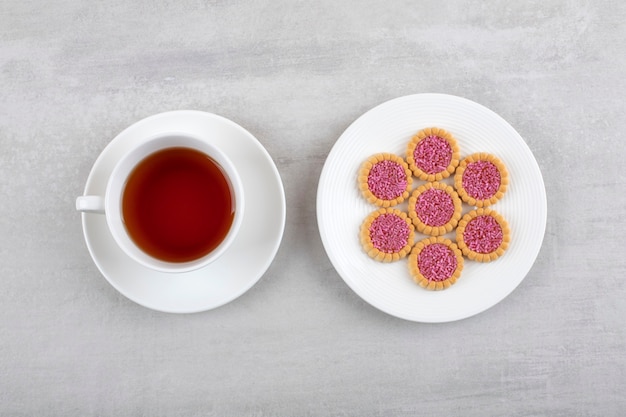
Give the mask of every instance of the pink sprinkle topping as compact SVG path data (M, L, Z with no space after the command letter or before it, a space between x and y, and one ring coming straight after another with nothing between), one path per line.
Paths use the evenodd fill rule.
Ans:
M407 245L410 232L409 226L405 220L394 214L387 213L379 216L373 221L369 228L370 238L374 247L382 252L389 253L394 253L398 252Z
M441 226L449 222L453 215L455 210L454 203L452 197L443 190L431 188L420 194L415 205L415 209L418 217L424 225L433 226Z
M383 160L373 165L371 169L367 180L370 191L378 198L384 200L392 200L401 196L407 188L407 177L404 168L396 162L388 160Z
M468 195L475 199L482 200L490 198L498 191L501 181L500 173L497 167L492 163L488 161L481 160L469 163L463 173L462 184Z
M503 232L501 227L497 220L491 216L487 215L481 215L483 216L478 216L469 221L463 233L463 239L470 250L475 252L484 254L493 252L500 246L503 240Z
M437 282L446 280L452 276L457 267L457 260L453 251L446 245L439 243L432 243L423 248L418 257L418 266L421 273L428 280Z
M424 138L418 143L414 151L414 155L415 164L424 172L428 174L435 174L446 170L452 159L452 149L449 143L445 139L435 135L431 135Z

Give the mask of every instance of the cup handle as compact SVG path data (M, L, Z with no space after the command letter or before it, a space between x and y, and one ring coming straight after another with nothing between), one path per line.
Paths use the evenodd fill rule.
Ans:
M97 213L104 214L104 199L99 196L81 196L76 199L76 210L79 211L89 213Z

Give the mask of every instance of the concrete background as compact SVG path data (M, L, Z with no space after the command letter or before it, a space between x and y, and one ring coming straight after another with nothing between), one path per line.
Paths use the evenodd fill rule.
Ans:
M626 297L624 243L626 92L626 5L619 1L316 1L154 1L4 0L0 4L0 382L0 415L301 416L412 416L416 415L615 416L626 414ZM377 311L354 294L334 271L321 245L315 218L316 184L327 153L344 129L363 112L388 99L419 92L441 92L467 97L496 111L521 133L537 158L546 182L549 215L545 240L535 266L517 290L489 311L459 322L435 325L407 322ZM282 248L265 276L245 295L220 309L193 315L171 315L142 308L117 293L98 272L86 248L73 200L81 193L92 164L108 142L125 127L148 115L173 109L196 109L222 114L250 130L271 153L285 182L288 216Z

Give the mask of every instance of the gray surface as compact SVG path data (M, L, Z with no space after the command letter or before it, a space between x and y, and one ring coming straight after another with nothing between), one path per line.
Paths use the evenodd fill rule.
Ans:
M63 0L56 2L3 0L0 6L0 278L0 415L134 415L295 416L314 415L617 416L626 413L626 293L623 233L626 69L626 6L620 1L449 2L373 1L173 1ZM545 178L549 208L547 231L540 257L522 285L500 304L473 318L443 325L427 325L395 319L367 305L346 286L325 256L315 221L315 186L327 153L344 129L365 110L393 97L420 92L443 92L467 97L497 111L521 133L536 156ZM258 137L276 161L286 188L288 218L283 244L269 271L247 294L220 309L193 315L170 315L141 308L117 293L97 271L84 245L79 216L72 207L97 156L116 134L134 121L155 113L181 108L212 111L237 121Z

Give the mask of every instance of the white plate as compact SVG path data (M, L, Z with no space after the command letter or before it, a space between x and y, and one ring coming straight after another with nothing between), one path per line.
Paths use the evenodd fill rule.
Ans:
M198 111L176 111L158 114L139 121L121 132L103 151L95 163L88 178L84 195L103 195L111 172L118 160L132 145L158 133L174 131L188 133L202 138L223 150L239 170L247 203L241 228L233 244L218 260L199 270L178 274L161 273L147 268L133 261L118 247L108 229L104 215L83 213L82 220L84 234L89 251L98 268L112 286L129 299L150 309L174 313L189 313L203 311L218 307L233 300L243 294L257 282L269 267L277 252L283 235L286 214L285 197L282 183L277 169L268 153L253 135L235 123L217 115Z
M542 244L547 218L547 207L544 183L537 163L530 150L519 134L503 119L492 111L472 101L454 96L438 94L418 94L398 98L379 105L358 118L340 137L329 154L322 171L317 192L317 212L319 228L324 247L334 267L350 288L371 305L391 315L409 320L423 322L446 322L466 318L484 311L502 300L518 286L533 265ZM357 172L361 163L370 155L380 152L389 152L404 156L407 143L419 129L435 125L448 130L458 139L462 157L474 152L483 151L495 154L504 162L510 172L510 186L503 199L491 207L501 213L510 224L512 240L507 252L499 259L490 263L482 264L467 260L461 277L455 285L444 291L428 291L414 284L409 274L406 259L390 264L379 263L369 258L362 250L359 239L359 228L365 217L376 208L363 199L357 188ZM415 179L414 188L423 182ZM406 202L398 207L406 210ZM419 239L427 236L417 233Z

